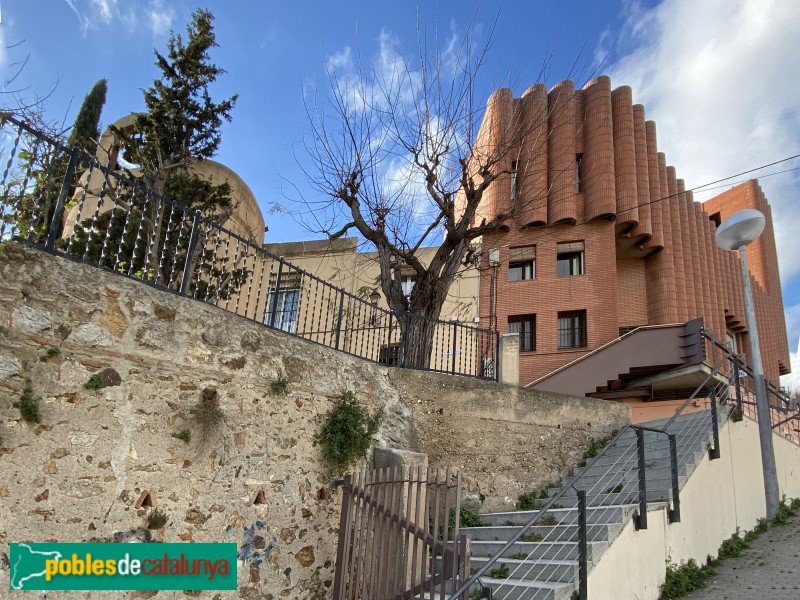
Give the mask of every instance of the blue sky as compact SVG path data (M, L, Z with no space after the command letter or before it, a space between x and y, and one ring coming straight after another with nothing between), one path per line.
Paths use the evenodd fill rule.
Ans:
M612 85L632 85L635 101L645 104L648 117L658 124L659 145L689 188L800 153L800 80L795 76L800 49L800 3L787 0L664 0L660 2L633 2L629 0L541 2L527 0L439 2L288 2L215 0L200 4L186 0L0 0L0 80L4 93L0 105L13 104L8 93L17 89L27 99L53 92L46 101L47 115L70 125L84 96L98 78L108 78L109 92L103 115L104 125L143 107L141 92L156 77L152 49L164 50L170 29L182 31L193 9L204 6L214 12L218 43L212 59L229 72L214 89L218 97L239 93L232 123L225 126L218 159L236 171L252 189L263 210L270 229L266 241L287 241L312 237L287 214L267 212L274 203L288 205L286 197L309 193L295 157L307 128L303 92L326 85L325 62L348 48L368 66L379 51L379 39L389 40L393 49L415 52L418 15L430 31L437 27L444 37L452 31L463 32L477 8L478 31L486 35L496 18L496 29L478 88L485 95L498 86L509 86L518 95L537 80L545 54L554 53L545 81L550 85L566 77L578 58L582 80L596 67L600 56L607 58L600 71L612 75ZM800 171L771 175L779 170L800 168L799 158L757 173L773 208L792 353L800 337L800 238L794 230L800 219ZM28 63L14 83L4 85L25 57ZM702 201L716 191L695 196Z

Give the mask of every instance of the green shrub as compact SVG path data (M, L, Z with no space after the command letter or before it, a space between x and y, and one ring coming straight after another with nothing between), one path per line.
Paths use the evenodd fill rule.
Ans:
M273 395L286 395L288 391L288 387L289 381L287 377L281 376L275 380L271 382L271 391Z
M60 354L61 352L59 348L53 347L48 349L44 355L40 356L40 361L45 362L51 358Z
M543 541L543 537L537 534L533 533L528 533L521 536L519 540L523 542L539 542Z
M83 387L87 389L91 389L94 390L102 388L102 382L101 377L97 374L95 374L90 376L90 377Z
M510 570L508 566L502 563L498 568L494 569L490 572L490 577L494 579L507 579L510 574Z
M740 537L740 531L737 526L736 532L729 538L723 541L718 552L718 558L723 558L738 557L749 545L746 534L744 538Z
M518 553L515 553L511 555L512 560L513 559L520 560L527 560L528 556L530 556L526 553L522 552Z
M339 398L317 437L322 446L323 460L333 473L340 474L344 473L350 466L366 457L370 447L372 437L377 430L382 418L382 411L378 411L370 418L366 409L358 403L353 392L345 391Z
M665 580L661 587L661 599L668 600L681 597L690 592L705 587L707 580L717 573L714 570L710 565L700 566L693 558L685 563L676 565L670 561L667 563L666 576Z
M19 409L22 419L27 422L36 423L40 423L39 398L33 395L33 392L30 384L30 380L28 380L18 401L14 403L14 406Z
M606 491L607 493L612 494L616 494L621 492L623 488L623 484L621 483L620 483L616 485L611 487L609 487Z
M756 525L752 531L757 534L762 534L768 530L768 524L766 518L759 518Z
M188 445L191 441L191 433L189 429L183 429L178 433L173 436L181 440Z
M468 507L461 505L459 512L459 524L460 528L469 527L483 527L487 525L480 519L480 515ZM455 527L455 509L451 509L449 520L449 531L453 531Z
M517 510L524 511L535 510L544 506L544 505L549 498L546 487L538 491L522 494L518 497Z
M593 440L588 448L583 455L579 466L584 467L589 460L597 456L600 450L602 450L615 435L616 435L617 431L613 430L610 436L603 438Z
M790 518L795 514L796 510L791 507L787 500L786 496L784 494L779 505L776 514L771 521L772 525L781 525L787 523Z

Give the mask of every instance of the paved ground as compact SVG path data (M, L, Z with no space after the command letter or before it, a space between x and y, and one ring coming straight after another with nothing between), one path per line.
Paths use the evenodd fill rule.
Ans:
M695 600L800 600L800 516L794 516L788 524L771 528L757 539L751 545L740 557L724 559L716 568L717 575L709 581L706 588L689 594L685 598Z

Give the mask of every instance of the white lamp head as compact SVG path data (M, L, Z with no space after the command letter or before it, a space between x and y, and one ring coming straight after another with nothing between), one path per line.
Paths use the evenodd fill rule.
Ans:
M765 217L760 211L753 209L746 209L735 212L721 223L716 232L716 245L725 250L738 250L750 244L760 236L765 226Z

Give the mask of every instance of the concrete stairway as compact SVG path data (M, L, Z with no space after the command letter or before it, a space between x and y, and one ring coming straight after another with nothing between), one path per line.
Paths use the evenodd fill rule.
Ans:
M587 490L588 571L600 559L638 509L638 471L636 435L633 429L628 429L610 447L606 447L579 478L574 477L584 469L578 468L557 487L548 489L549 498L560 495L553 508L541 515L533 526L492 564L487 574L480 579L482 585L492 588L494 600L568 600L579 586L578 569L579 537L578 528L577 489ZM461 529L472 536L471 565L473 572L485 564L526 523L536 516L537 511L519 511L480 515L486 526ZM669 432L677 435L679 482L681 487L702 459L708 456L708 449L712 440L710 411L702 411L679 416L670 426ZM671 501L672 485L668 436L645 431L645 456L648 502ZM667 423L665 419L642 424L654 428L661 428ZM727 411L720 409L720 421L724 419Z

